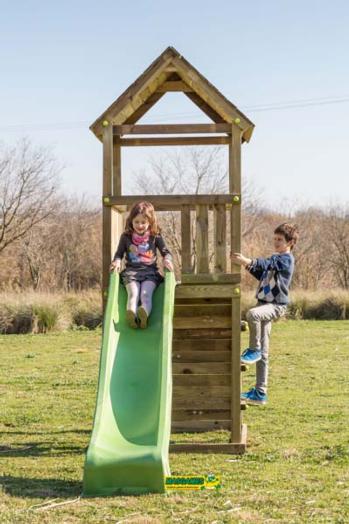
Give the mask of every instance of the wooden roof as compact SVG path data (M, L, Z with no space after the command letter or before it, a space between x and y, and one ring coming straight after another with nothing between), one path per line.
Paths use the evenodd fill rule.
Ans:
M134 124L168 91L181 91L190 99L208 116L216 123L232 123L238 119L238 124L242 132L242 141L249 141L253 131L254 125L250 120L198 71L173 47L168 47L97 119L90 127L91 131L101 140L103 131L102 121L106 120L115 125Z

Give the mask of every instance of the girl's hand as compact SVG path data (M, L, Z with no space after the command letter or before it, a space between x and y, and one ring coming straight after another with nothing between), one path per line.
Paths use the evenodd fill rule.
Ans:
M121 261L120 259L116 259L116 260L112 262L109 269L112 271L120 272L121 266Z
M167 269L172 272L174 269L172 262L170 259L165 257L163 260L164 267Z
M252 261L251 259L244 256L240 253L231 253L231 259L233 264L239 264L245 266L249 265Z

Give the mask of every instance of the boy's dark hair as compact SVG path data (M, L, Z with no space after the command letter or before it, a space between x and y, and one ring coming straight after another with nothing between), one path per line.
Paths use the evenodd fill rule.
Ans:
M284 236L287 242L292 242L291 247L290 245L291 251L299 238L299 234L298 225L296 224L288 223L284 223L280 225L274 230L274 234L279 234Z

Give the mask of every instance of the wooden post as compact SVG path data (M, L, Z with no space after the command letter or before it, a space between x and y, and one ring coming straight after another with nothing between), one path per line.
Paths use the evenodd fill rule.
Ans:
M240 361L241 343L240 322L241 308L240 301L241 289L239 284L234 289L234 297L232 300L232 346L231 371L232 375L231 392L231 442L237 443L241 442L242 432L242 420L240 407L241 401L241 380ZM231 218L231 252L241 252L241 131L237 125L232 124L231 141L229 145L229 185L230 193L236 194L232 197ZM232 264L232 272L241 274L241 269L239 265Z
M197 268L197 273L209 273L208 241L208 205L200 205L196 207L196 246Z
M113 178L112 187L112 196L119 196L122 194L121 177L121 147L114 136L113 153L113 169L112 180ZM120 137L115 137L118 138Z
M183 205L181 211L181 251L182 269L182 273L192 273L192 264L191 257L192 259L191 240L191 220L190 205Z
M106 303L109 278L109 267L113 255L112 248L113 210L111 206L105 204L109 202L103 201L103 225L102 248L102 288L103 310L104 311ZM103 130L103 195L104 199L108 198L112 193L113 160L113 141L112 126L106 120Z
M215 205L214 208L214 214L215 222L214 232L215 258L215 272L226 272L226 216L225 205Z

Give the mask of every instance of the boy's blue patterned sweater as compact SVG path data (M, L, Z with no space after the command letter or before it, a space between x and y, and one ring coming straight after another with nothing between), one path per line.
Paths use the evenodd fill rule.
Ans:
M253 259L250 265L245 267L254 277L260 281L256 293L256 297L259 301L268 303L285 304L289 303L288 293L294 269L294 258L292 253L274 254L269 258L259 258Z

